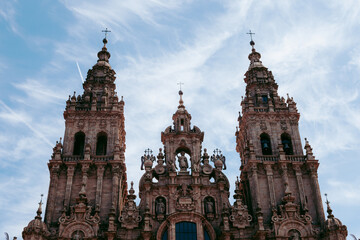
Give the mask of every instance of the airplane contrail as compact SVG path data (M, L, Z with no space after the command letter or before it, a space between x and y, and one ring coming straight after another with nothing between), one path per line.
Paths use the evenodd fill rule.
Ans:
M82 81L84 84L84 79L81 72L78 62L76 61L77 66L78 70L79 73Z
M33 127L32 127L30 123L24 119L15 112L8 106L2 101L0 99L0 104L9 112L12 114L17 117L17 119L23 123L32 131L45 142L51 146L52 148L53 146L53 144L40 132Z

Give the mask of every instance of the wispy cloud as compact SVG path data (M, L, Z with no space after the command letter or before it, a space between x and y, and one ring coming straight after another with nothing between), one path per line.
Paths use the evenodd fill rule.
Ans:
M0 100L0 105L11 115L2 115L7 119L9 120L10 119L13 121L17 121L22 123L28 127L32 132L45 142L51 147L53 147L53 144L46 138L44 134L32 126L31 122L27 119L18 114L4 103L4 102Z

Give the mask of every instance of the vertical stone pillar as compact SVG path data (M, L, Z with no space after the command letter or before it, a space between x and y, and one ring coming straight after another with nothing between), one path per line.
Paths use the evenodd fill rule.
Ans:
M73 180L73 178L75 170L75 165L73 164L68 164L67 167L67 180L66 185L65 198L64 205L67 207L69 207L70 201L71 192Z
M47 212L47 216L45 216L45 222L48 224L52 222L53 220L53 213L55 206L55 202L58 183L60 166L58 164L54 164L51 166L50 173L50 181L48 201Z
M293 167L295 171L297 183L299 191L300 197L301 206L305 209L307 208L305 198L305 192L302 178L302 174L300 166L297 164L293 164Z
M97 165L97 178L96 195L96 206L101 206L101 196L103 181L103 179L105 167L103 164L99 164L101 165Z
M282 175L282 179L285 186L284 196L285 195L288 193L290 193L289 183L288 178L287 169L288 171L287 164L285 163L281 163L282 174L280 175Z
M89 164L82 164L82 183L85 187L85 189L86 189L88 177Z
M112 200L112 208L115 209L116 209L117 203L118 191L119 177L120 169L119 165L115 164L117 165L113 165L112 172L113 170L113 174L112 193L113 193Z
M251 189L254 189L253 194L254 192L254 196L255 206L257 208L261 208L260 201L259 196L260 198L259 187L257 172L257 167L256 163L252 163L251 168L251 175L252 181L250 181L250 185Z
M318 218L319 216L319 221L322 227L324 225L325 217L323 208L321 195L318 180L318 176L316 166L312 164L312 165L309 166L310 170L312 187L313 188L316 205L316 210Z
M275 207L276 205L276 199L274 187L273 176L272 166L270 164L266 164L265 167L268 183L268 185L270 196L271 207Z

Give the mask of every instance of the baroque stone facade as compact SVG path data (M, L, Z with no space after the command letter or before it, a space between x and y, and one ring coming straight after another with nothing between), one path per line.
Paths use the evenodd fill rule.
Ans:
M36 216L23 231L24 240L37 239L142 239L146 240L185 239L211 240L220 239L309 239L346 239L347 233L346 227L334 216L327 200L328 216L325 220L317 173L319 162L314 156L309 142L305 140L304 155L298 127L299 116L294 99L288 96L286 100L277 93L277 85L272 74L260 61L261 56L254 48L255 43L251 41L252 51L249 56L250 65L245 75L246 93L241 103L242 111L238 119L239 125L235 134L237 146L241 161L241 173L235 184L234 204L229 202L230 184L223 171L226 167L226 158L218 148L211 154L202 146L204 134L199 127L191 125L191 116L184 106L183 92L179 91L179 105L173 116L173 125L166 128L160 135L163 146L155 157L149 148L141 158L141 169L143 173L139 183L139 206L135 202L136 197L132 182L128 192L124 152L125 148L124 101L118 99L115 89L115 72L109 64L110 53L106 49L107 40L103 39L104 45L98 56L98 61L88 72L82 95L69 96L64 114L65 122L65 140L56 143L49 163L50 183L44 222L41 216L41 201Z

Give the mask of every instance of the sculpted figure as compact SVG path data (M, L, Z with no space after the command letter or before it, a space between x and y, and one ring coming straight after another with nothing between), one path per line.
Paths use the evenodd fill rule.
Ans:
M205 204L205 209L206 213L214 213L214 203L210 200L212 199L207 199L206 203Z
M181 171L185 171L189 168L187 159L185 155L185 153L183 150L180 154L180 156L178 156L179 166Z
M165 214L166 209L164 201L162 198L159 198L156 204L156 213L159 214Z

